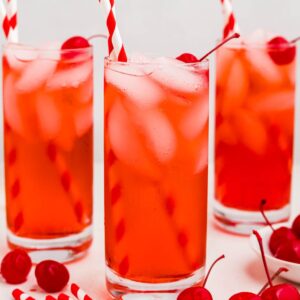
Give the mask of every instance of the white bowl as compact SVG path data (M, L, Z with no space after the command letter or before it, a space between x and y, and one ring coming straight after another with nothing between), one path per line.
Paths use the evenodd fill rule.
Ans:
M296 283L300 283L300 264L285 261L275 258L272 254L269 248L269 240L272 233L272 229L268 226L261 229L257 230L263 239L263 243L266 256L267 263L270 271L275 272L280 268L283 267L287 268L290 271L281 273L281 277L288 280ZM261 259L261 254L258 242L255 235L253 233L250 237L250 244L253 249L258 255ZM282 223L277 225L273 227L276 229L282 226L291 227L291 223Z

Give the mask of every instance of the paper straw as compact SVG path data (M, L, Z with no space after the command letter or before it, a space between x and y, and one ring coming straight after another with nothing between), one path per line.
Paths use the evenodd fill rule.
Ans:
M78 286L78 285L73 283L71 286L71 293L79 300L92 300L92 298L86 294L87 293Z
M16 43L17 41L18 43L18 30L17 9L17 1L15 0L2 0L0 6L0 12L3 20L2 25L3 30L5 37L8 41ZM6 7L2 1L6 1Z
M223 39L226 39L230 34L235 33L239 33L240 31L239 26L236 20L233 10L233 8L231 0L220 0L222 5L224 18L224 24L223 35Z
M123 62L127 62L127 57L118 27L116 22L115 9L115 5L114 0L102 0L106 21L107 28L109 33L108 41L108 45L109 55L112 59Z
M12 295L15 300L35 300L35 299L27 294L21 290L19 289L15 289L14 291L13 289Z
M58 296L58 300L76 300L74 298L66 294L62 293Z
M50 295L47 295L45 298L45 300L56 300L58 299Z

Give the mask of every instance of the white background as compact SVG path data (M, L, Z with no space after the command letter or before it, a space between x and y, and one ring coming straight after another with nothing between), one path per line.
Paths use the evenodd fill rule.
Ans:
M118 23L128 52L144 51L157 54L174 56L184 52L191 52L200 55L210 48L221 35L222 29L222 17L219 0L116 0L117 6ZM89 36L93 34L106 32L104 19L99 6L98 0L19 0L20 40L25 43L45 43L50 40L63 40L72 35L79 35ZM258 291L265 280L261 264L250 249L246 238L236 237L220 233L209 220L208 260L211 261L223 252L227 255L227 259L218 266L208 284L209 288L213 291L215 300L225 300L234 292L243 290ZM248 33L259 27L283 34L290 38L300 36L300 0L234 0L234 6L243 32ZM101 208L103 203L103 189L101 165L97 164L97 173L95 177L96 195L95 244L87 258L69 266L74 280L90 291L95 300L99 299L104 300L103 251L103 212ZM101 63L107 50L106 43L102 41L95 41L96 62L95 83L95 145L96 161L102 161L102 112L103 98L101 93L102 89L103 74ZM0 257L6 252L3 212L3 203L0 207ZM11 287L3 284L0 279L0 295L3 300L8 300ZM294 188L293 197L294 208L300 207L300 188ZM300 143L297 143L295 154L300 162ZM294 178L294 187L299 187L300 178L297 174ZM297 141L300 141L299 128L300 122L296 124ZM0 204L3 200L3 184L0 184ZM33 282L32 278L23 288L30 289ZM0 155L2 150L2 139L0 135ZM210 196L212 191L212 181L210 181ZM3 182L3 174L1 170L0 177Z

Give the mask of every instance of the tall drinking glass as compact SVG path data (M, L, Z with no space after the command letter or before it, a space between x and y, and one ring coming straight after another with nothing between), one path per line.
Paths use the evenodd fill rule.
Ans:
M93 59L92 48L62 50L50 48L38 49L18 44L9 44L3 48L3 98L4 110L5 174L6 198L8 233L8 242L11 247L20 247L28 250L35 262L48 257L65 262L83 254L91 243L93 168Z
M185 64L171 58L159 58L136 62L120 63L105 59L105 216L107 279L108 289L113 295L136 291L175 291L200 282L203 278L205 262L206 244L207 199L208 129L208 62Z
M253 228L265 225L265 223L260 212L260 206L263 199L267 201L265 208L270 221L274 223L284 221L289 218L290 211L291 179L293 158L295 81L296 49L294 44L275 45L246 43L223 47L217 54L217 81L216 114L215 159L215 216L219 224L228 230L241 233L250 233Z

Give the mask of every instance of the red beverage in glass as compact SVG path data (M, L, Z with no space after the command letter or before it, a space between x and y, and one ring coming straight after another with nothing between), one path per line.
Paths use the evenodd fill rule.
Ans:
M155 60L124 63L105 61L105 210L107 281L109 290L112 294L125 293L131 291L167 291L178 290L202 281L205 262L206 242L208 122L208 63L185 64L174 59L160 58Z
M245 43L224 47L217 52L217 81L216 114L215 159L215 215L220 225L232 231L243 233L249 233L256 226L265 225L259 210L262 199L267 200L266 210L271 221L276 223L288 219L291 189L291 180L293 157L295 81L295 68L296 62L295 45L290 43L283 45Z
M70 260L84 253L91 243L93 167L92 168L93 154L93 63L92 48L68 50L52 49L36 49L20 45L10 44L4 47L3 62L3 83L5 162L5 174L8 239L10 246L24 248L30 251L34 260L51 257L63 261Z

